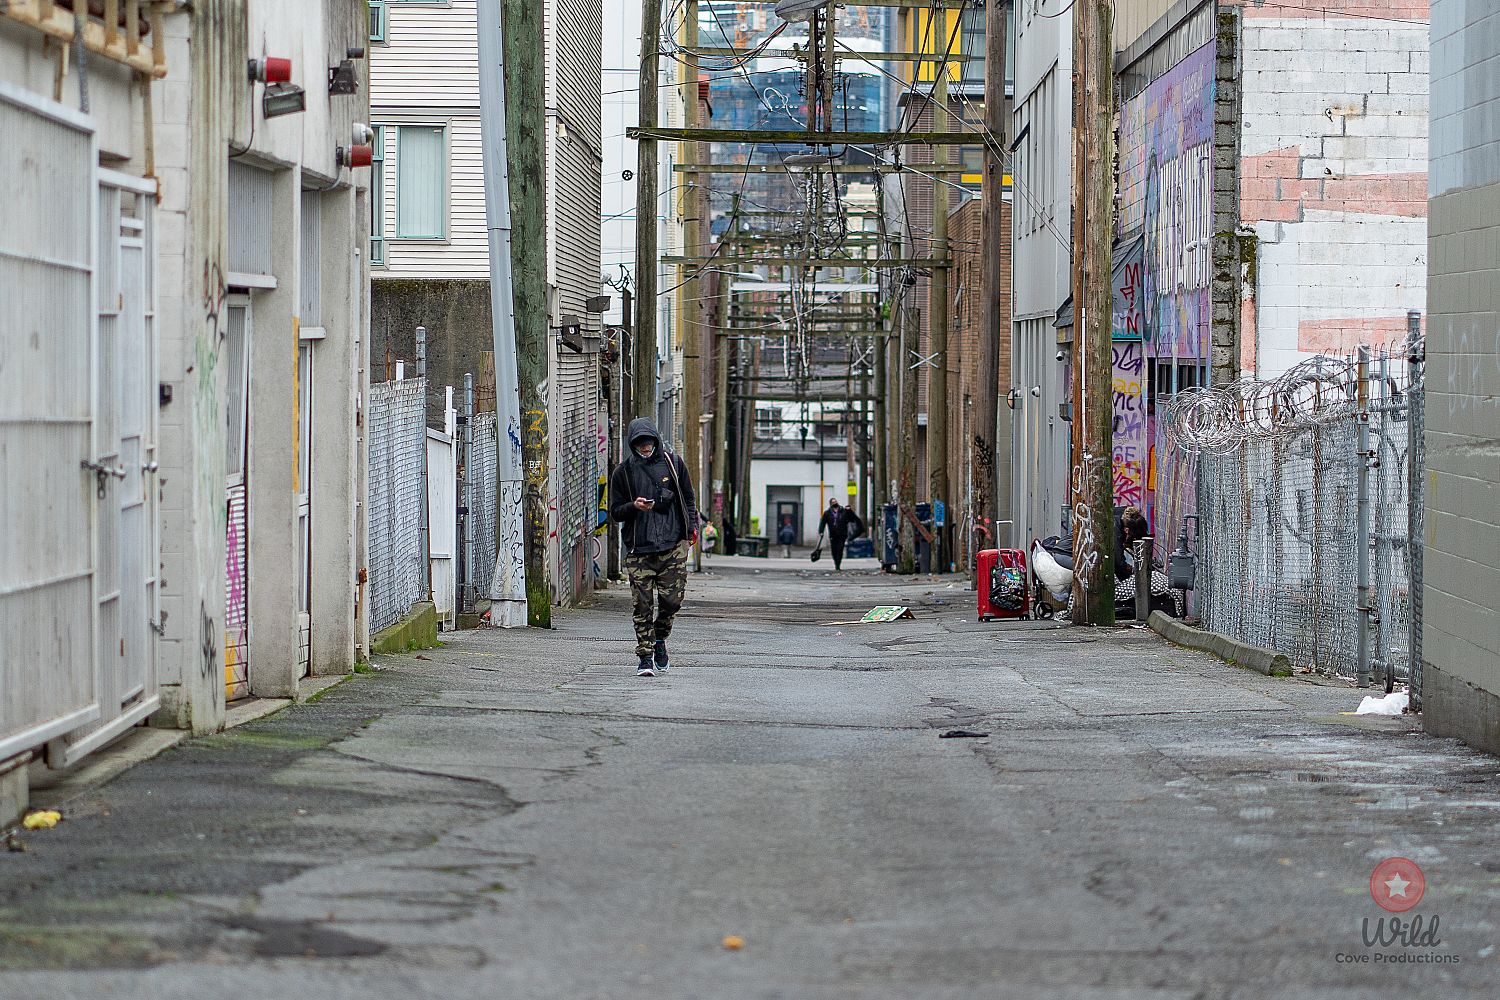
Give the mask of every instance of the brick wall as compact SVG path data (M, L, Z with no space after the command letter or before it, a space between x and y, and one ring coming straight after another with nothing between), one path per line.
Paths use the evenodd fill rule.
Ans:
M1428 107L1428 52L1426 3L1376 4L1353 0L1328 0L1315 18L1283 7L1241 5L1240 66L1243 86L1239 221L1255 233L1249 242L1242 364L1274 376L1314 352L1350 352L1357 343L1390 343L1404 336L1407 310L1424 306L1426 283L1426 207ZM1370 16L1376 6L1390 21Z
M1492 5L1439 0L1433 4L1432 161L1430 236L1431 271L1427 350L1425 573L1422 658L1424 719L1428 729L1500 753L1500 155L1500 59L1496 59L1500 11Z

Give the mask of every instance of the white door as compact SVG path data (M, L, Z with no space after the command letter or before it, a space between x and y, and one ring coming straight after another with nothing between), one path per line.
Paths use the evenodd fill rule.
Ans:
M100 463L117 471L104 479L104 495L97 507L97 594L99 621L97 640L100 719L49 745L49 763L62 768L124 733L158 708L157 675L159 533L156 429L158 373L155 310L154 183L101 170L96 285L97 331L96 433Z
M310 490L312 479L313 448L312 427L314 346L312 341L304 341L299 344L297 375L297 450L294 487L297 560L295 567L298 605L299 653L300 674L305 677L309 673L311 619L310 610L311 568L311 537Z
M116 467L101 464L95 434L94 251L97 229L97 151L91 121L62 106L0 83L0 304L0 624L0 759L0 763L99 717L96 636L94 521L98 489L113 487ZM85 462L104 470L98 478Z

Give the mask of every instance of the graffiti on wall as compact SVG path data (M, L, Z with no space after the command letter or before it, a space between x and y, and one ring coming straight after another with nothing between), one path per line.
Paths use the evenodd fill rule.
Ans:
M1188 56L1128 103L1122 113L1121 166L1122 217L1125 227L1140 225L1146 240L1144 278L1147 354L1159 357L1201 358L1207 355L1210 314L1209 291L1212 234L1213 154L1213 119L1215 48L1212 42Z
M1142 344L1137 341L1115 341L1112 345L1113 439L1112 474L1114 502L1116 506L1133 505L1144 508L1147 437L1147 418L1142 383L1144 363Z
M1111 335L1113 340L1141 340L1145 330L1144 312L1145 306L1143 241L1138 238L1115 249L1112 270L1112 312Z

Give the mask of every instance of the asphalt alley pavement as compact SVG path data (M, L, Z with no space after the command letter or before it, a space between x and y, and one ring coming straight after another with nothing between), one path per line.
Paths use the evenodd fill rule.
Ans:
M953 578L889 578L856 561L838 575L805 559L713 559L691 582L666 677L634 677L627 593L616 587L590 608L560 612L555 630L451 633L439 651L377 659L380 668L256 724L186 743L71 801L57 829L25 834L26 853L0 853L0 998L653 998L1249 998L1492 997L1500 907L1500 761L1424 735L1412 719L1355 720L1358 693L1348 687L1250 674L1132 628L1103 631L975 621L971 592ZM1436 939L1382 947L1361 940L1387 914L1371 900L1371 870L1391 855L1417 862L1427 883L1417 914ZM909 604L916 618L879 625L839 625L877 604ZM941 739L952 728L989 736Z

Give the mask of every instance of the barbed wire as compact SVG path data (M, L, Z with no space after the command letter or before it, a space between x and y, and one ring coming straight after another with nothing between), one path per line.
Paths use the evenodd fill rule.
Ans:
M1360 359L1356 356L1319 355L1304 360L1273 379L1248 378L1217 387L1195 387L1180 391L1162 404L1161 413L1172 442L1188 451L1227 455L1247 442L1321 426L1355 414L1360 406ZM1390 344L1371 349L1370 361L1380 357L1408 363L1390 367L1385 380L1392 396L1408 392L1422 369L1408 362L1421 359L1426 345L1421 334L1405 338L1397 353Z

